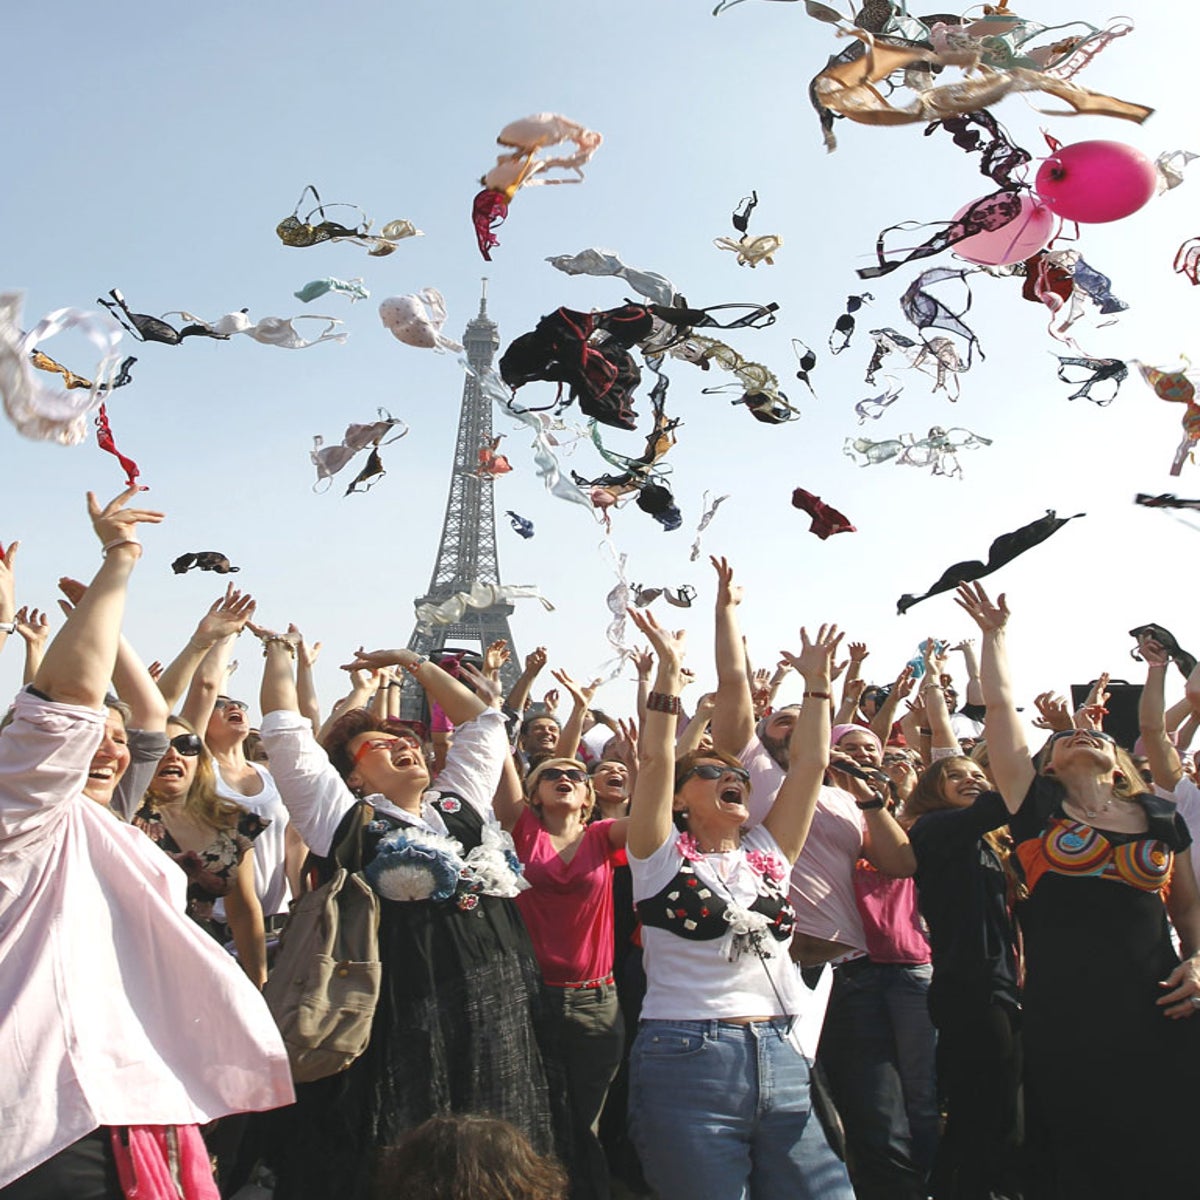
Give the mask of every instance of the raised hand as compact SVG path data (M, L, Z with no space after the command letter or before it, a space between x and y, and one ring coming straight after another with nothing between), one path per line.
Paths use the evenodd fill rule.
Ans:
M104 554L120 546L130 546L136 549L135 558L141 555L141 544L137 534L137 525L141 523L160 523L166 514L157 511L124 507L131 498L139 493L140 489L133 485L102 507L93 492L87 492L87 506L94 530L102 545Z
M548 655L545 646L538 646L525 657L525 671L531 675L536 675L545 667Z
M616 723L616 732L614 736L612 752L626 765L632 774L637 768L637 752L638 730L636 723L633 719L625 720L620 718Z
M814 677L834 679L832 660L844 635L838 631L836 624L828 625L822 623L815 638L810 639L806 629L802 627L800 631L802 646L799 654L794 655L786 651L781 651L781 656L807 680Z
M308 643L298 629L293 625L289 625L289 632L294 631L298 634L300 639L297 646L298 661L301 666L311 670L318 658L322 648L323 642Z
M847 648L850 661L861 664L869 655L869 651L867 645L861 642L850 642Z
M236 635L249 625L256 608L256 601L248 594L243 593L229 583L223 596L214 602L198 624L195 635L196 640L212 645L226 637Z
M1010 616L1005 594L1000 594L995 602L991 601L982 585L966 583L959 585L956 595L956 603L967 612L985 635L1003 630Z
M650 647L640 647L630 652L629 656L637 671L638 678L648 680L652 674L654 662L654 656Z
M15 613L15 578L13 570L13 565L20 542L13 542L0 553L0 619L8 620Z
M735 606L740 604L744 596L744 588L733 583L733 569L726 558L711 556L710 561L717 572L718 582L718 589L716 602L718 607Z
M560 697L559 689L549 689L545 694L543 698L543 707L546 713L552 715L556 712Z
M503 666L512 656L505 639L498 639L487 645L482 657L483 673L493 677L498 677L500 671Z
M948 649L940 647L938 639L931 636L926 638L922 646L923 657L927 675L932 680L939 680L946 671L948 660Z
M569 692L576 705L583 708L589 708L592 700L602 681L599 677L585 687L578 684L569 676L565 670L556 669L552 671L553 677Z
M481 671L468 661L462 661L459 666L460 677L467 681L474 689L479 696L489 707L498 708L502 697L502 689L498 678Z
M891 694L895 695L898 701L903 701L913 692L917 681L911 665L906 664L892 685Z
M24 605L15 615L18 635L25 641L31 650L39 650L44 647L48 639L50 630L48 614L37 608L30 609Z
M1073 728L1074 724L1066 700L1050 691L1046 691L1035 697L1034 704L1040 715L1031 722L1035 727L1056 732Z
M626 611L633 622L650 641L653 651L661 662L673 662L677 667L681 662L685 651L686 641L686 631L681 630L672 632L662 627L650 611L630 608Z
M406 648L384 649L369 651L360 646L355 652L354 660L347 664L343 664L341 669L352 672L364 669L383 668L400 665L411 670L422 661L422 657L415 652Z

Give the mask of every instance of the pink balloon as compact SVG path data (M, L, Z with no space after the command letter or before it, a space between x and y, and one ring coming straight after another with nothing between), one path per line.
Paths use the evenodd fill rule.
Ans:
M955 243L951 248L956 255L972 263L987 266L998 266L1024 261L1045 247L1052 235L1056 224L1055 213L1035 196L1024 192L1021 196L1021 211L1013 220L998 230L981 232ZM956 212L954 220L961 217L971 208L970 203Z
M1125 144L1096 139L1063 147L1043 162L1035 179L1035 190L1051 209L1066 219L1086 223L1110 222L1128 216L1142 207L1154 196L1157 185L1157 174L1153 163L1138 150Z

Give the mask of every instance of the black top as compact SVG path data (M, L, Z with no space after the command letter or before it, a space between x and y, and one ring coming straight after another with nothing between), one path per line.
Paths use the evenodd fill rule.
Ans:
M910 830L910 838L917 860L916 882L919 909L928 926L934 976L930 987L930 1011L936 1025L949 1004L1002 1002L1015 1007L1019 1006L1014 931L1008 908L1006 875L1002 861L983 835L1008 823L1010 815L1000 794L986 791L969 807L923 814Z

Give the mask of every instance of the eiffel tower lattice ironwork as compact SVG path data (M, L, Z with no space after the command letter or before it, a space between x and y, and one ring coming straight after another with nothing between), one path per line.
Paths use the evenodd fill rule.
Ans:
M439 604L460 592L468 592L477 583L500 584L492 478L474 474L479 465L479 450L492 440L491 404L476 378L467 374L464 385L449 492L436 561L427 593L415 603ZM514 611L512 604L502 603L479 609L468 608L459 621L424 631L418 622L407 647L421 654L435 655L446 646L469 648L476 641L481 649L500 637L507 641L512 655L501 671L501 681L507 694L521 670L508 619ZM491 366L499 345L498 326L487 317L485 280L478 315L467 324L463 339L468 361L477 372ZM424 693L411 677L405 676L400 710L405 718L421 719L425 706Z

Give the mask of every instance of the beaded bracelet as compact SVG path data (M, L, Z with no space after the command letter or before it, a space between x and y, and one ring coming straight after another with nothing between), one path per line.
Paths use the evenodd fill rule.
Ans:
M296 645L294 641L285 635L274 634L262 637L263 654L264 658L267 656L268 649L272 644L283 645L287 650L290 657L295 658L296 654Z
M680 715L683 710L679 696L652 691L646 696L646 708L652 711L676 715Z

